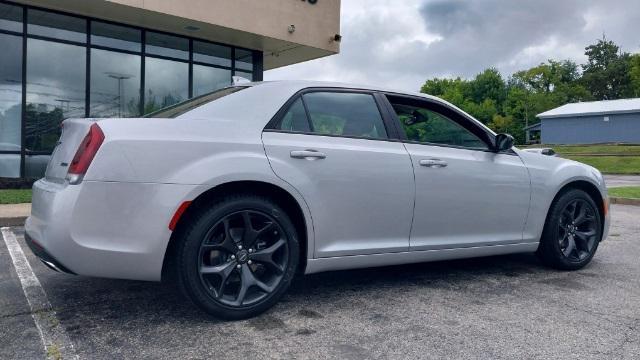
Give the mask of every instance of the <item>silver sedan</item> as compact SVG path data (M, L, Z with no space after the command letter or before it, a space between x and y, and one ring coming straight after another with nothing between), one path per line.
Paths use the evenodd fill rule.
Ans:
M273 306L285 292L295 274L535 251L544 263L563 270L579 269L589 263L608 231L609 221L607 193L602 175L593 167L569 160L523 152L514 147L512 136L495 133L453 105L431 96L375 88L326 83L295 81L241 84L186 101L139 119L66 119L61 137L43 178L34 184L32 213L26 224L27 241L35 254L54 270L88 276L158 281L162 279L176 281L188 297L203 310L221 318L236 319L253 316Z

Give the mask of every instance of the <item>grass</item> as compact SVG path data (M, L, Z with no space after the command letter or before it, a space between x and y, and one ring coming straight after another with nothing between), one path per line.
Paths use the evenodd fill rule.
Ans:
M30 203L32 196L32 191L29 189L15 189L17 190L9 189L0 190L0 204L9 204Z
M634 157L600 156L574 156L560 155L563 157L584 163L593 166L605 174L640 174L640 156Z
M626 198L636 199L640 199L640 186L632 186L630 187L620 187L612 188L608 189L608 192L609 196L615 197Z
M560 154L573 155L585 154L628 155L640 156L640 145L559 145L557 146L551 146L554 150Z
M578 161L595 167L605 174L640 174L640 144L599 144L595 145L535 145L529 147L551 147L562 157Z

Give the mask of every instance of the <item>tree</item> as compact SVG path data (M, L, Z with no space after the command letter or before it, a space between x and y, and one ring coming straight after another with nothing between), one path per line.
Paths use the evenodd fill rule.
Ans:
M584 85L591 93L596 100L610 100L633 96L633 91L630 73L631 58L630 54L622 52L619 47L612 41L603 38L596 43L585 48L585 54L588 58L588 62L582 66L583 70L582 81Z
M632 96L636 97L640 97L640 54L633 54L630 59L630 72L632 91Z

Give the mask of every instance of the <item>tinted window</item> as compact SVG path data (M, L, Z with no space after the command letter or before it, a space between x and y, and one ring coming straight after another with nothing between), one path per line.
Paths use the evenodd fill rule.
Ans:
M22 23L22 8L20 7L2 3L0 3L0 29L9 30L11 31L22 32L23 28Z
M91 49L91 72L90 117L134 117L140 115L140 86L141 56L97 49Z
M139 52L141 51L141 31L136 29L94 21L91 22L91 44L96 45L120 49Z
M314 92L303 95L311 121L312 131L319 134L338 135L371 138L387 138L387 134L377 105L373 96L369 94L332 92Z
M172 57L185 60L189 58L189 43L187 39L179 37L168 35L151 32L146 32L146 44L145 51L150 54Z
M298 98L290 107L286 114L284 116L280 124L280 129L282 130L300 132L310 132L309 123L303 103L301 98Z
M52 151L60 135L60 123L67 118L80 118L85 117L85 85L86 47L33 39L28 39L27 50L27 88L25 113L26 117L25 132L25 147L33 151Z
M408 140L420 142L464 147L478 149L488 149L487 145L479 138L471 132L448 117L438 112L424 108L411 105L399 104L392 104L395 111L402 125L407 136Z
M30 9L27 11L28 25L28 33L31 34L66 40L81 42L86 42L86 21L80 18L73 17L59 14Z

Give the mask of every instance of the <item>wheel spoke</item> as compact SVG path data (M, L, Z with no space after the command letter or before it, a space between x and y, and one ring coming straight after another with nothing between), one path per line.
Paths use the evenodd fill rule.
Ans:
M218 298L222 297L228 280L230 275L232 274L235 267L235 262L230 262L215 266L203 266L200 268L200 272L205 275L212 274L218 275L220 278L220 283L216 291L216 297Z
M230 274L233 269L234 263L230 262L228 262L223 264L214 266L201 266L200 271L200 273L205 274L214 274L222 276L227 276L228 278L228 274Z
M574 221L575 225L579 225L586 221L587 217L586 207L583 205L581 205L577 215L574 219Z
M597 231L589 229L591 230L585 231L577 231L575 232L576 236L582 240L586 241L597 233L595 232Z
M248 274L251 272L247 265L243 265L240 271L241 274L240 279L240 289L236 298L234 305L242 305L245 298L249 289L252 285L251 280L254 276Z
M252 254L251 254L250 258L254 261L264 264L275 270L278 275L282 274L285 270L273 260L273 255L281 248L286 244L286 240L281 239L269 247Z
M237 297L235 303L237 305L242 305L250 288L255 286L262 290L263 292L268 293L272 292L275 288L275 286L270 286L256 278L251 269L247 264L243 264L241 270L241 286Z
M572 236L568 236L567 239L567 245L565 249L563 250L562 251L565 256L568 257L572 254L575 249L576 251L576 246L574 238Z
M235 253L236 249L235 243L231 235L230 230L229 222L228 218L223 220L224 232L224 237L221 243L206 243L202 245L203 250L207 251L212 250L219 250L224 251L230 253ZM211 239L215 234L216 227L214 227L207 236L207 241L211 241Z
M257 239L258 233L253 227L251 220L250 213L246 210L242 215L244 227L242 241L243 245L247 248L253 247Z

